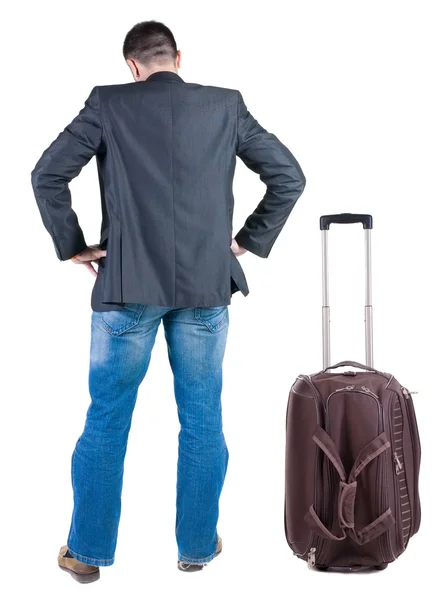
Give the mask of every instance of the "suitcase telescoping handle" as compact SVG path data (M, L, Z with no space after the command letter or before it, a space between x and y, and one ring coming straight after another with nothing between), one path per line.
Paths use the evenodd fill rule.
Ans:
M322 278L323 300L322 314L323 336L323 366L324 370L330 369L331 360L330 355L331 344L330 343L330 317L329 294L328 263L328 231L332 223L343 224L362 223L365 235L365 363L367 367L373 368L373 319L372 296L371 261L371 231L373 227L373 220L371 215L361 214L341 213L343 214L327 215L321 216L320 221L320 226L322 237Z

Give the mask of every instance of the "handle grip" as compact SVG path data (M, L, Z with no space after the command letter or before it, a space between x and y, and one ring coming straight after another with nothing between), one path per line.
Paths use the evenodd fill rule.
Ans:
M324 369L322 372L327 372L328 370L335 369L341 367L349 367L347 366L363 369L368 371L377 372L373 367L370 367L356 361L342 361L335 364Z
M358 368L378 374L388 378L387 374L372 367L363 364L356 361L343 361L334 365L327 367L322 371L320 372L321 374L340 367L353 367Z
M367 214L363 214L341 213L342 214L328 215L324 215L320 217L320 230L329 230L331 224L334 223L341 224L345 224L362 223L364 229L373 229L373 220L371 215Z

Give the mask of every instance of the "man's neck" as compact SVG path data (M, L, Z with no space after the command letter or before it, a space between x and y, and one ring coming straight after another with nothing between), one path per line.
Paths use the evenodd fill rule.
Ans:
M178 69L174 69L176 68L172 65L167 65L169 66L165 66L149 71L147 76L146 79L153 74L159 72L172 72L176 74L178 74Z

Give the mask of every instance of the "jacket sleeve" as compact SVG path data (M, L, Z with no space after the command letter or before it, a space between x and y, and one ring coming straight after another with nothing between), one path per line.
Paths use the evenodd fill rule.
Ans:
M87 245L76 214L72 208L69 182L79 174L82 169L99 150L102 130L100 121L98 88L94 87L86 102L84 107L72 122L62 131L54 142L45 150L31 174L31 180L38 207L45 227L52 237L57 255L60 260L67 260L84 250Z
M293 207L305 188L306 180L299 164L287 147L281 143L276 136L268 132L255 120L246 107L241 94L238 92L237 154L247 167L259 175L261 180L267 187L266 193L254 211L246 220L244 225L235 236L237 243L248 250L263 258L267 258Z

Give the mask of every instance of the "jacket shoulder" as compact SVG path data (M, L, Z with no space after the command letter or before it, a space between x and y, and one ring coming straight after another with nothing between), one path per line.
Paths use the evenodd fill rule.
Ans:
M99 85L94 88L98 91L99 95L103 97L109 97L115 95L126 93L130 93L130 91L134 91L134 87L136 84L136 82L131 82L129 83L121 84L117 84Z
M239 93L238 90L216 86L208 85L192 84L188 84L202 88L205 93L210 94L217 97L222 97L231 100L235 102L237 97Z
M228 111L235 112L236 110L238 99L238 93L235 89L221 87L217 86L196 84L197 83L186 83L185 87L187 91L192 90L192 93L187 94L188 98L192 97L193 101L201 103L203 107L220 108L226 108Z

